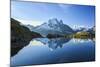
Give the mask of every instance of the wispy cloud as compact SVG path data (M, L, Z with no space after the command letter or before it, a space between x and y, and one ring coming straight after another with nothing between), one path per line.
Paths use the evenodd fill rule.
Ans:
M34 21L28 20L16 19L18 21L25 25L29 25L28 24L35 26L42 25L40 23L43 21L38 21L32 20Z

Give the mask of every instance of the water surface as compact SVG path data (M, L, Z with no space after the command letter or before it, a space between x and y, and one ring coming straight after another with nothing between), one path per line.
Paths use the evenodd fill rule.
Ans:
M30 41L30 44L25 47L18 52L15 56L11 57L11 64L12 66L23 65L30 65L45 64L60 63L78 62L87 61L94 61L95 59L95 44L93 40L89 39L76 39L72 38L74 39L58 38L49 39L47 38L35 38L37 39L32 39L34 40Z

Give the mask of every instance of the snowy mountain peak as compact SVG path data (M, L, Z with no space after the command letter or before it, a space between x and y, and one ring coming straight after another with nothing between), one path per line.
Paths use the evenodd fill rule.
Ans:
M31 30L38 33L39 33L43 36L45 37L46 36L49 34L57 34L62 35L69 34L73 33L73 30L67 25L62 23L64 22L61 20L56 19L58 18L52 18L54 19L50 19L46 22L40 25L41 26L33 27L35 28Z
M63 22L64 21L60 20L60 24L63 24Z
M54 19L49 19L48 24L56 25L61 24L63 24L63 21L61 19L60 21L56 18L52 18Z

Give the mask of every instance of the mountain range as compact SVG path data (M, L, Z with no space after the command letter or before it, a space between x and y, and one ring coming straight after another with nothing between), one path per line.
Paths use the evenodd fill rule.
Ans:
M27 25L28 28L32 31L39 33L43 36L45 37L49 34L51 34L55 35L56 34L61 35L70 34L74 33L74 30L72 28L65 24L64 25L62 20L58 20L57 18L52 18L54 19L49 19L48 21L44 23L39 26L33 27L31 25Z
M46 22L44 22L44 23L40 25L35 27L31 25L26 25L26 28L27 26L30 30L31 31L36 32L40 34L44 37L47 37L48 35L53 36L57 36L55 35L60 36L64 36L62 35L66 36L65 35L73 34L79 32L83 32L81 31L86 32L93 33L94 35L95 31L95 29L94 31L95 26L91 28L87 28L81 27L77 29L73 29L69 26L65 24L64 24L62 20L58 20L57 18L52 18L54 19L50 19Z

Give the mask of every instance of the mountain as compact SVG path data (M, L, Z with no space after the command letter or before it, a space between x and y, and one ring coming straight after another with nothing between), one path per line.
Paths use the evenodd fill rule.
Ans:
M11 19L11 56L13 56L17 53L19 53L17 52L25 46L28 45L30 41L34 38L41 37L41 35L35 32L30 31L28 28L23 25L18 21L12 18Z
M39 33L43 36L45 37L49 34L53 34L56 35L54 34L61 35L71 34L75 31L72 30L72 28L65 24L64 25L62 20L58 20L57 18L53 18L53 19L48 20L48 22L46 22L40 25L41 26L33 27L35 28L31 30L38 33Z
M34 26L33 26L29 24L25 26L28 27L31 32L34 28Z
M80 27L76 29L72 29L77 33L78 32L88 32L94 34L95 32L95 26L94 26L91 28Z
M72 29L77 33L78 32L84 32L88 31L88 28L82 27L80 27L76 29Z
M95 26L94 26L87 31L88 32L92 34L95 34Z
M90 39L95 38L95 25L94 27L86 29L85 27L83 30L79 30L75 33L77 34L74 34L74 38L92 38Z

